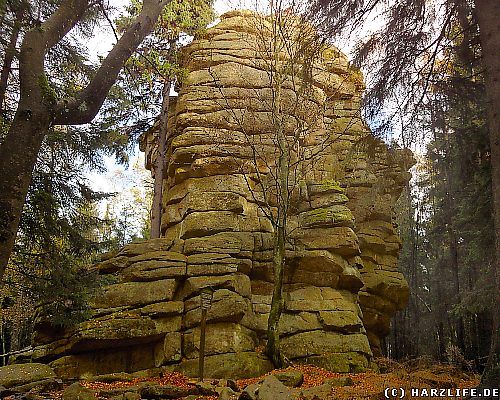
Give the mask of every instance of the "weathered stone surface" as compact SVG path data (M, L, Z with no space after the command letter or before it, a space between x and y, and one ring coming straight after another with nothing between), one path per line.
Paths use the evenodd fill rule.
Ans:
M214 385L208 382L197 382L195 385L196 389L198 393L197 394L205 396L217 396L218 394Z
M264 379L260 386L257 399L260 400L292 400L293 398L292 394L288 388L274 375L267 375Z
M75 382L69 386L65 389L62 396L63 400L95 400L98 398L95 392L85 387L79 382Z
M145 305L161 301L172 300L177 284L175 279L167 279L150 282L130 282L111 285L106 288L105 292L97 297L94 301L94 305L96 308Z
M217 234L205 237L188 239L186 241L184 247L185 254L189 255L195 253L208 253L213 252L227 254L237 254L243 251L253 251L254 247L254 241L252 236L247 233L231 233L223 232Z
M154 367L155 363L154 355L155 343L142 343L137 346L129 346L121 348L111 349L101 349L97 351L93 351L67 355L56 359L48 364L60 379L88 379L92 377L108 373L126 371L131 372L143 370Z
M319 311L319 319L325 330L334 330L339 331L345 333L355 333L360 332L363 327L363 323L357 314L351 311Z
M219 394L219 400L238 400L239 394L230 388L228 387L223 387Z
M295 370L285 370L287 371L282 371L274 373L273 374L278 380L286 386L289 387L296 387L301 386L304 380L304 376L302 372Z
M318 317L316 313L302 312L295 314L284 313L281 318L279 322L279 330L281 334L286 335L295 334L295 333L321 329L322 327L321 323L318 321ZM265 328L267 328L267 315L266 317L265 324Z
M355 334L345 335L334 332L319 331L300 332L292 336L283 338L281 342L283 352L288 358L293 359L300 358L328 353L340 353L359 352L371 356L371 352L367 337L363 334Z
M329 383L324 383L324 384L310 388L304 389L300 392L300 398L304 400L318 400L327 399L331 393L332 389L332 385L328 384Z
M221 192L216 191L212 192L189 193L178 203L169 205L166 210L168 223L173 224L181 222L189 214L194 212L215 211L230 211L237 214L241 214L243 211L243 202L247 201L237 194L229 192ZM190 152L195 151L194 147L189 147Z
M137 385L107 390L100 390L99 394L102 397L108 398L114 400L141 400L141 397L139 393L141 387Z
M134 263L122 271L123 280L124 282L137 281L147 281L160 280L168 278L175 278L184 277L186 273L186 265L185 261L175 261L151 259L149 260L140 261Z
M0 385L8 389L22 386L32 384L36 385L41 382L54 379L56 375L50 367L44 364L36 363L29 363L25 364L11 365L0 367Z
M186 275L190 277L191 276L222 275L239 272L247 274L251 271L252 264L251 260L244 258L234 258L227 254L215 253L210 253L199 253L188 256L188 263Z
M351 311L357 313L358 308L353 298L347 294L350 292L336 290L332 288L315 287L310 286L292 291L285 294L285 309L292 312L309 311L309 312L318 311L333 311L337 310L344 311Z
M229 353L245 352L254 350L256 345L256 337L255 333L239 324L231 323L218 323L214 324L210 324L206 326L206 336L205 355L211 355ZM184 333L183 348L183 354L188 358L198 358L199 353L200 333L200 327L195 328Z
M362 278L367 292L380 295L397 305L406 304L409 294L409 290L405 284L404 277L398 272L390 272L381 270L381 271L364 273Z
M140 390L140 394L142 398L155 399L160 399L164 398L175 399L184 397L191 394L191 390L172 385L162 385L148 382L148 383L143 385Z
M115 382L120 381L126 382L131 381L134 379L133 375L124 372L121 372L117 373L113 373L101 375L95 377L92 379L96 382L111 383Z
M172 316L159 318L153 320L156 328L157 332L162 333L176 332L181 330L182 316L177 314L176 316Z
M356 235L352 229L348 227L335 227L333 228L319 228L312 230L303 230L296 238L297 243L307 249L322 250L329 250L337 254L345 256L351 256L360 254L358 239Z
M343 376L345 377L339 377L327 379L323 382L332 386L332 387L336 387L353 386L354 384L352 378L348 376Z
M249 304L248 299L243 298L242 296L232 291L225 289L222 289L215 291L211 305L207 312L207 323L222 322L237 322L241 320L249 308ZM186 301L186 309L189 310L185 314L183 321L183 326L186 328L191 328L199 324L201 320L201 300L199 296L196 296Z
M260 384L258 383L253 383L255 384L251 384L246 387L245 387L238 400L257 400L258 396L258 391L260 388Z
M159 337L161 332L158 331L155 324L151 319L143 317L134 313L115 313L115 314L84 322L78 325L74 332L68 339L66 345L66 351L92 351L114 347L122 347L134 343L142 343L154 341Z
M366 355L355 352L348 352L346 353L326 353L322 355L306 357L300 360L302 362L306 364L311 364L333 372L342 372L346 373L353 372L351 373L363 372L369 367L369 363L367 360Z
M186 256L178 252L172 251L155 250L132 257L129 260L131 264L137 263L145 261L152 261L150 260L160 261L159 265L161 265L161 262L165 262L172 265L185 265L186 261ZM146 244L147 242L142 243Z
M119 256L123 255L124 256L131 257L141 255L145 253L149 253L155 251L166 251L170 250L173 241L165 238L160 238L156 239L128 244L119 252Z
M188 278L185 282L179 294L180 298L186 299L199 294L202 289L210 287L213 288L229 289L239 294L244 297L250 297L251 291L250 280L248 276L240 273L236 273L231 275L219 276L197 277Z
M129 263L129 258L125 256L117 256L96 264L96 269L98 269L101 274L113 273L118 271L126 267Z
M220 232L224 232L231 231L235 232L239 231L239 221L237 215L229 211L218 212L216 211L208 211L206 212L195 212L188 215L181 221L181 238L186 239L216 234Z
M14 386L8 389L2 390L0 389L2 395L6 395L9 393L27 393L25 394L36 392L46 392L53 391L61 389L62 383L58 380L53 378L49 378L40 381L36 381L17 386Z
M273 369L272 363L266 358L254 352L246 352L242 353L229 353L209 356L205 357L205 376L213 378L227 378L240 379L258 376L265 374ZM188 376L196 377L198 373L198 359L192 359L180 363L177 369Z
M184 303L180 301L171 301L169 302L164 302L151 304L141 308L140 310L141 314L147 315L153 318L158 317L163 317L177 315L181 315L184 310Z
M331 205L333 206L317 208L299 214L299 226L306 228L339 226L347 226L354 227L353 215L348 207L341 205Z
M131 372L153 368L176 369L197 375L201 292L208 288L215 290L207 315L207 339L206 376L231 378L255 376L272 369L268 360L258 355L255 349L265 344L274 280L273 263L274 229L268 214L276 215L276 163L278 159L273 112L275 98L266 69L270 58L266 29L272 29L272 20L249 11L232 11L222 16L219 24L210 28L182 50L180 61L189 72L179 88L179 96L171 99L163 211L161 226L163 238L129 244L115 254L105 256L95 268L101 275L113 274L113 283L94 299L92 320L68 330L41 329L35 335L34 360L50 361L59 376L78 377L121 371ZM360 371L368 367L372 354L380 354L381 339L387 334L392 316L405 305L409 294L406 282L397 269L397 255L401 245L392 221L392 208L409 178L407 171L413 162L407 151L389 150L384 142L371 136L359 110L364 86L362 76L336 48L326 47L318 60L308 60L307 69L313 73L305 91L293 90L299 83L290 76L301 64L283 71L279 105L282 130L289 139L300 137L300 143L291 143L293 161L300 167L289 177L292 187L287 221L288 233L285 252L284 309L279 326L285 355L295 362L310 362L336 372ZM157 157L158 132L153 129L141 137L141 148L146 154L146 164L150 169ZM277 56L284 65L289 56L282 50Z
M181 347L182 345L182 334L179 332L171 332L165 334L163 341L160 341L155 349L155 355L154 353L155 363L156 367L167 364L180 361L182 357Z

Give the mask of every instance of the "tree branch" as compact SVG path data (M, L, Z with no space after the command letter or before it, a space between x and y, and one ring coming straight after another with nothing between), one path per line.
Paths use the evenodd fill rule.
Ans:
M62 2L61 6L38 28L33 28L40 32L42 41L46 51L51 48L66 36L71 29L80 21L89 7L89 0L67 0Z
M150 33L160 14L163 9L171 0L144 0L142 11L123 35L104 60L101 66L92 80L76 97L64 100L59 102L56 107L56 111L55 124L83 124L91 122L98 112L106 97L110 89L115 82L119 72L125 63L142 41L146 35Z

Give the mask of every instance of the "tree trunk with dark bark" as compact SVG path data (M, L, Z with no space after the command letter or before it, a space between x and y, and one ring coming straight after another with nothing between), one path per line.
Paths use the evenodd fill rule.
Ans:
M486 368L482 375L481 385L485 387L497 387L500 380L500 57L500 2L496 0L475 0L475 6L480 32L483 65L485 69L485 85L488 104L488 122L491 152L492 185L495 235L495 258L493 267L495 284L492 308L493 325L490 352Z
M161 221L163 206L163 185L166 162L167 138L168 124L169 102L170 96L171 80L167 79L163 87L163 97L159 128L158 141L158 154L153 168L154 174L154 180L153 199L151 213L151 226L150 239L161 237Z
M286 226L281 225L286 221L286 217L280 219L279 225L276 230L275 235L275 242L273 252L274 284L273 289L273 293L270 312L268 321L266 354L268 355L276 368L283 368L284 362L280 347L280 339L278 326L284 306L283 293L283 284L285 264L285 232Z
M57 100L55 92L51 88L44 70L45 57L50 49L63 39L68 33L85 15L90 7L89 0L63 0L57 10L43 23L25 34L21 47L19 61L20 98L16 114L5 140L0 147L0 279L3 275L13 247L19 224L22 210L31 180L32 173L43 139L53 125L86 124L95 117L124 64L144 38L152 29L164 7L171 0L144 0L141 13L126 30L105 59L89 84L73 97Z
M289 189L290 157L288 145L282 121L282 113L281 84L279 74L276 87L273 92L273 112L272 117L278 146L279 156L277 162L276 180L277 196L277 214L274 225L274 238L273 257L274 279L273 294L271 304L271 309L268 321L266 354L268 355L276 368L282 368L284 365L284 359L280 349L279 322L284 308L283 289L283 284L285 269L285 250L287 222L289 203ZM274 65L278 65L277 58Z
M13 24L12 30L9 41L5 50L4 62L2 66L2 70L0 74L0 107L2 106L5 100L9 76L12 70L12 65L16 52L16 48L24 16L25 9L21 8L16 11L16 19Z

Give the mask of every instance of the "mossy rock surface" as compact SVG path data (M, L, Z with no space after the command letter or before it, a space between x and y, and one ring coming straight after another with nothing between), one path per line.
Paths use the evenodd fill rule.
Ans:
M273 369L272 363L265 357L254 352L241 352L239 353L229 353L205 357L204 371L204 375L209 378L240 379L249 378L263 375ZM182 362L175 370L181 372L190 377L198 377L198 359L193 359Z
M340 182L333 180L324 180L319 183L308 184L309 194L314 195L331 193L335 193L346 194L346 190L342 187L341 188Z
M351 211L346 206L340 205L332 205L334 206L317 208L310 211L305 212L300 215L300 226L308 228L326 226L324 227L333 226L354 226L354 218Z
M323 355L307 357L299 361L302 363L314 365L332 372L347 373L359 373L367 371L369 367L369 362L366 355L355 352L348 352L344 353L328 353Z
M28 384L34 382L42 381L55 378L57 376L52 369L47 365L39 363L29 363L25 364L17 364L0 367L0 385L8 389L17 386Z

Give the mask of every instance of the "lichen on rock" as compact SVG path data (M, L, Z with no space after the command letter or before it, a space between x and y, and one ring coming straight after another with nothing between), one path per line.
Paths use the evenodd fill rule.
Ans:
M273 87L265 68L269 58L257 47L272 19L247 11L233 11L222 16L219 24L205 31L183 50L183 67L188 69L169 117L168 148L162 228L162 238L125 246L116 256L95 266L103 274L115 274L119 279L93 301L94 319L62 332L39 329L35 334L34 360L49 362L59 375L72 378L96 374L164 367L196 376L199 346L200 292L209 286L215 293L208 313L205 375L217 378L240 378L260 375L273 367L259 350L264 346L274 280L272 258L274 228L266 213L276 212L272 186L276 152L272 109ZM374 355L380 355L380 339L387 334L392 315L407 304L408 285L397 269L397 255L401 244L392 223L392 208L409 177L410 156L402 151L390 150L384 142L373 137L360 115L361 92L364 88L361 73L350 66L346 57L335 48L326 47L319 58L311 61L304 92L296 92L296 82L284 72L280 89L283 132L290 137L306 126L300 139L300 151L291 151L293 165L300 165L291 181L284 293L285 303L280 325L283 353L294 363L311 363L337 372L357 372L368 368ZM141 138L141 148L146 154L146 167L155 164L157 134L152 130ZM286 61L286 53L277 58Z

